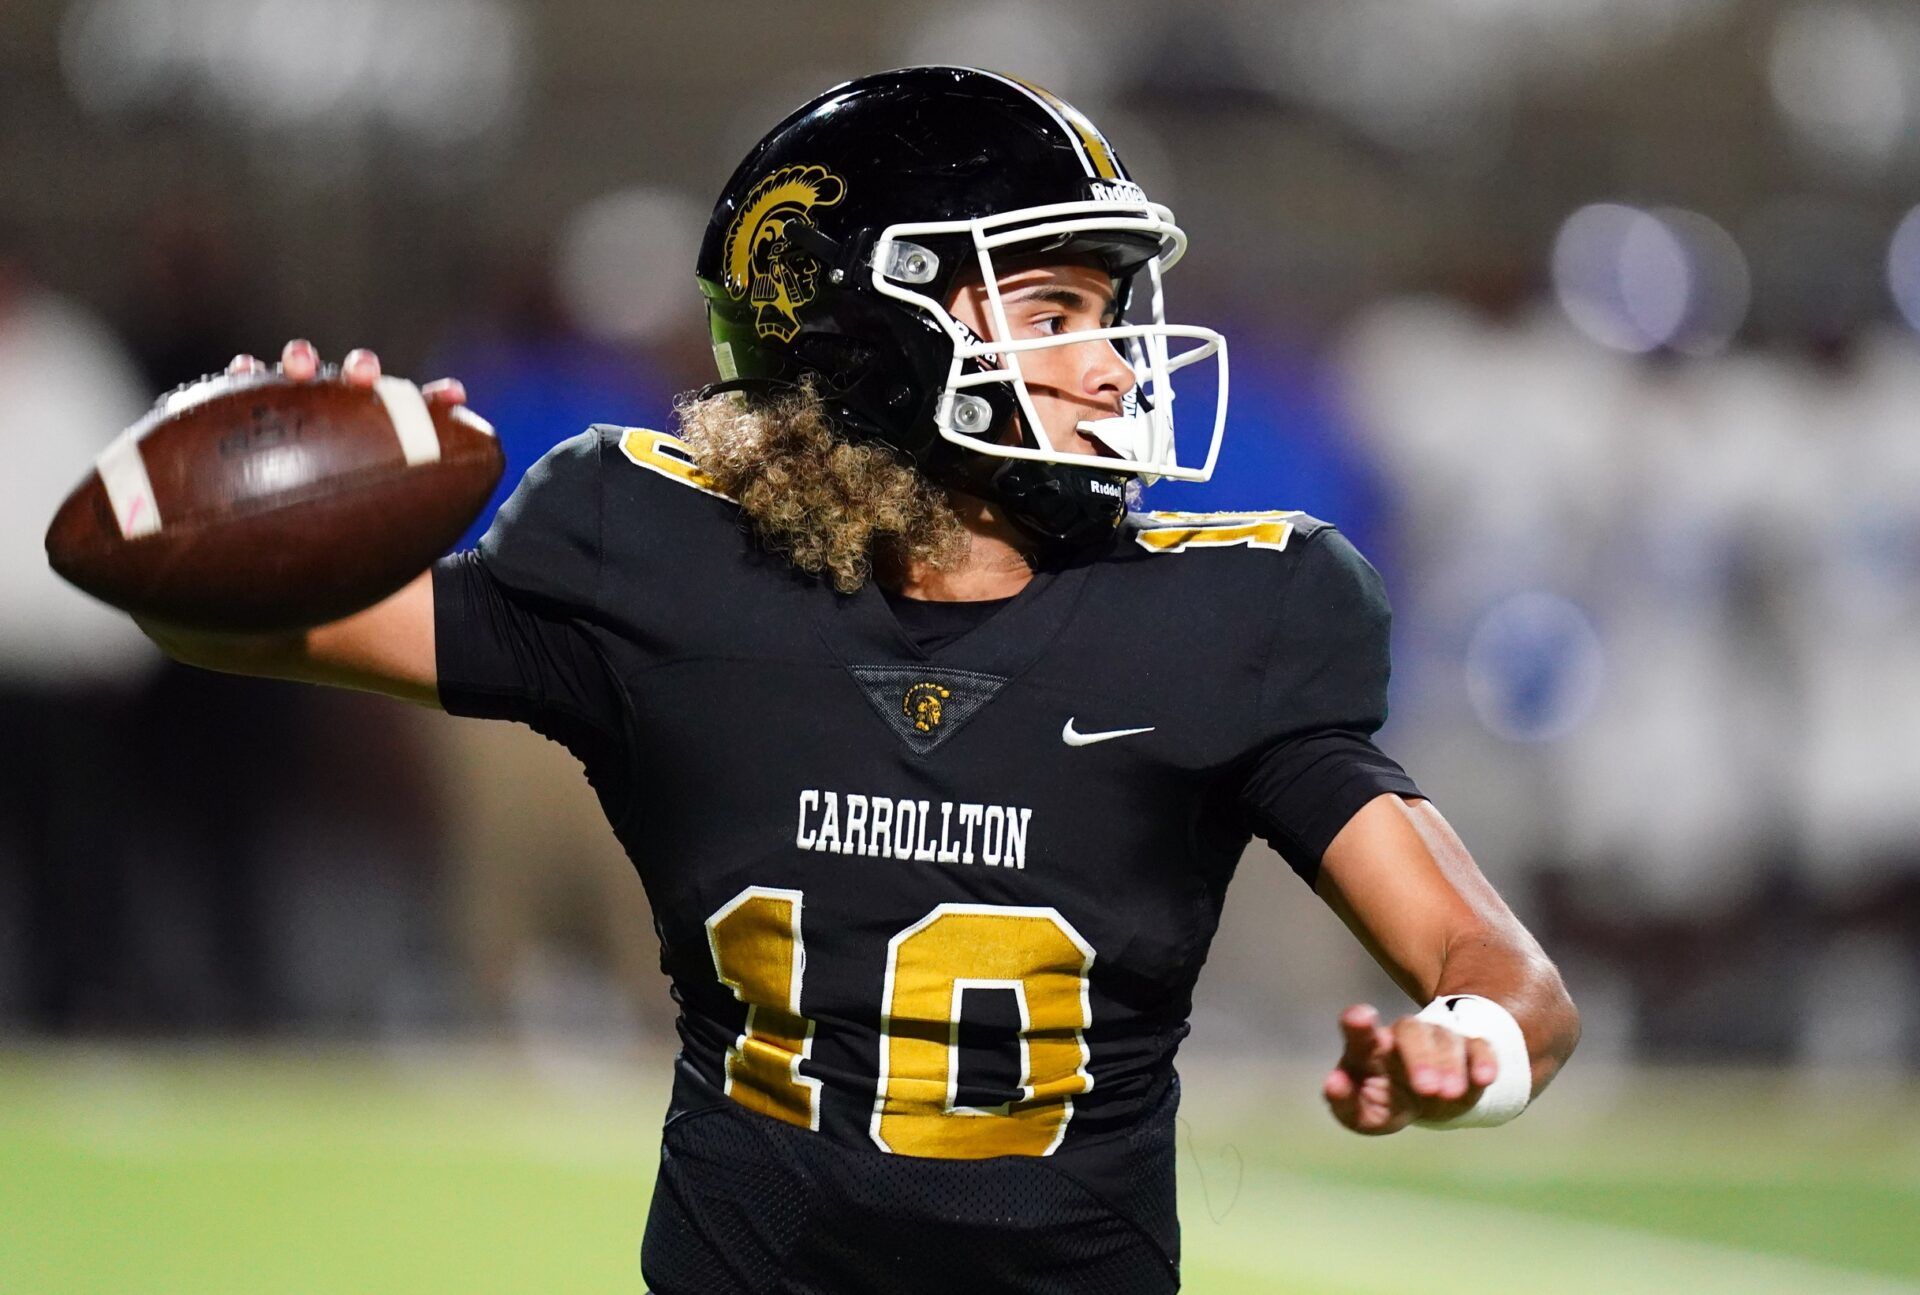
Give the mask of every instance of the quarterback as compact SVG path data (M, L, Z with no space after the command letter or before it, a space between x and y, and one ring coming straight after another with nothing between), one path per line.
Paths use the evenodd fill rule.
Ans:
M1217 453L1228 391L1224 338L1166 318L1164 281L1187 242L1086 117L1043 89L983 70L923 66L839 85L786 118L741 163L718 202L697 264L720 381L681 400L672 432L600 425L561 444L530 470L476 551L448 555L383 604L294 637L238 639L149 631L179 658L215 668L377 690L463 715L523 721L577 754L650 898L682 1039L641 1262L657 1295L782 1291L1174 1291L1180 1279L1174 1176L1175 1057L1231 874L1253 833L1270 841L1422 1009L1408 1015L1352 1006L1323 1095L1335 1119L1360 1134L1497 1124L1518 1114L1573 1051L1578 1019L1556 971L1406 772L1372 743L1386 710L1388 613L1377 574L1333 525L1298 513L1156 514L1131 507L1143 482L1205 479ZM296 380L320 370L313 347L292 342L279 363ZM1174 400L1195 366L1213 367L1206 400ZM378 359L357 350L342 365L347 381L372 382ZM430 397L465 398L448 379Z

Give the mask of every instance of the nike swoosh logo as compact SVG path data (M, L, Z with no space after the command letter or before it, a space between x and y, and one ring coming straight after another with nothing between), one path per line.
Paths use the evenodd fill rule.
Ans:
M1152 732L1154 727L1135 728L1089 733L1082 733L1075 730L1073 716L1064 725L1061 736L1063 741L1070 746L1084 746L1119 738Z

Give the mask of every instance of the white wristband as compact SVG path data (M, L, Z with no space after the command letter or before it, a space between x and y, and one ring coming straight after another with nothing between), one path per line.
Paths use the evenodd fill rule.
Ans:
M1530 1102L1532 1082L1530 1055L1522 1030L1512 1014L1497 1002L1473 994L1450 994L1436 1000L1415 1015L1417 1019L1441 1025L1468 1038L1484 1039L1491 1048L1498 1068L1496 1079L1483 1090L1473 1106L1456 1116L1442 1120L1416 1120L1420 1127L1438 1130L1490 1127L1508 1122L1521 1113Z

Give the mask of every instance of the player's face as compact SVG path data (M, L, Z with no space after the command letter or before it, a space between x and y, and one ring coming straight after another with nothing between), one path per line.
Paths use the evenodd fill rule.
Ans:
M1012 336L1000 339L985 287L976 279L961 282L948 305L949 312L985 340L1019 340L1107 326L1113 323L1115 284L1102 266L1089 258L1014 261L997 279ZM1118 415L1122 398L1135 384L1134 372L1109 342L1093 341L1018 353L1018 365L1042 423L1041 434L1055 451L1108 455L1106 448L1076 429L1079 422Z

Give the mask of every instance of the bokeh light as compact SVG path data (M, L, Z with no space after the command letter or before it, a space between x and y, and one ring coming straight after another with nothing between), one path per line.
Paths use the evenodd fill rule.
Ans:
M255 131L322 121L334 132L344 125L378 123L426 145L451 145L474 139L512 122L525 91L522 16L503 0L83 0L67 11L61 33L62 70L70 93L90 112L116 116L185 103Z
M1108 95L1124 66L1129 41L1126 24L1114 22L1096 7L1076 0L1037 6L1016 0L993 0L983 4L943 7L931 15L902 9L903 64L946 63L1011 71L1068 99L1084 111L1095 112Z
M557 286L571 318L588 334L616 343L651 343L674 331L700 327L699 298L689 288L688 268L694 264L708 213L685 192L653 186L635 186L594 199L570 214L557 240Z
M1691 291L1680 329L1668 340L1669 347L1687 354L1706 355L1719 352L1728 345L1744 321L1751 298L1751 277L1746 258L1737 242L1721 225L1699 212L1678 208L1660 208L1652 212L1679 241L1688 260Z
M1350 0L1337 4L1310 4L1279 9L1262 4L1238 9L1239 34L1259 49L1254 69L1272 92L1331 111L1378 143L1401 152L1492 160L1506 143L1513 93L1513 37L1495 13L1442 5L1404 5L1385 0Z
M1483 614L1469 641L1465 664L1467 697L1480 724L1496 735L1514 742L1547 742L1569 735L1590 715L1601 691L1604 655L1599 637L1586 611L1568 599L1552 592L1530 591L1506 597Z
M1920 332L1920 205L1908 211L1897 227L1889 245L1886 270L1888 285L1897 308L1910 327Z
M1551 262L1554 291L1565 314L1582 332L1605 345L1629 352L1650 352L1674 336L1681 327L1692 290L1691 271L1683 244L1670 228L1646 211L1620 204L1600 203L1580 208L1566 220L1555 239Z
M1907 72L1913 28L1911 20L1883 9L1847 4L1809 4L1787 10L1775 29L1768 57L1769 90L1775 104L1804 146L1843 165L1870 170L1885 166L1902 143L1913 114L1913 87Z
M1739 246L1721 226L1698 212L1669 208L1647 210L1616 203L1596 203L1578 209L1563 223L1552 248L1551 271L1555 295L1566 316L1586 335L1614 349L1640 354L1664 347L1692 354L1709 354L1724 348L1744 320L1751 293L1749 270Z

